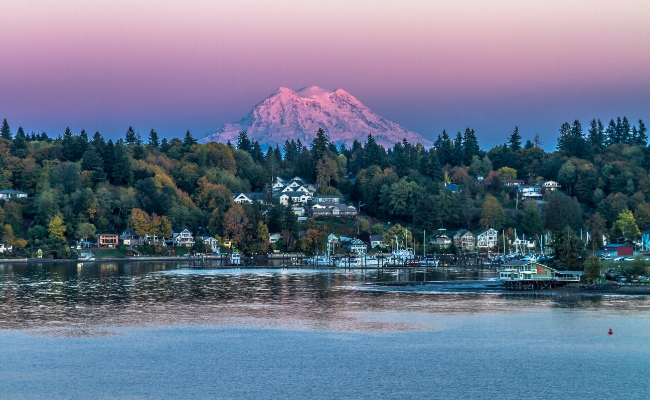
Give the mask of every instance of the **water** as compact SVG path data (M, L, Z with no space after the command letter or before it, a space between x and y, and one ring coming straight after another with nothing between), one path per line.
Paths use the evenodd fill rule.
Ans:
M186 270L176 264L154 263L85 264L81 265L0 265L0 398L478 398L578 398L629 399L650 397L650 297L642 296L556 294L508 294L489 286L494 273L454 270L409 273L392 271L296 270ZM401 286L397 281L436 281L437 283ZM605 334L612 327L614 335Z

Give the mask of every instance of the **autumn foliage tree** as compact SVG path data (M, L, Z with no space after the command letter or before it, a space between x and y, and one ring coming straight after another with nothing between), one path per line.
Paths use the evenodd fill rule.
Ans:
M224 232L225 236L231 240L233 244L240 244L249 226L249 220L241 205L236 204L228 210L224 215L223 222Z
M505 213L503 209L497 200L494 196L488 196L483 203L480 224L484 228L493 228L498 230L505 226L507 219Z

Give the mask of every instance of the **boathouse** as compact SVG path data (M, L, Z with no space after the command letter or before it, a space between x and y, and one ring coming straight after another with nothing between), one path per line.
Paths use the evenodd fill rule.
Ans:
M514 261L503 265L503 269L499 270L499 278L506 288L512 290L538 290L551 289L572 282L579 282L582 275L582 271L576 271L558 270L533 261Z

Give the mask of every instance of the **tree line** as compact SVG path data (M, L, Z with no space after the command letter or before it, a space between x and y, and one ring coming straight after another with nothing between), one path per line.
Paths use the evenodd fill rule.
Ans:
M556 151L546 152L538 134L526 141L516 128L505 136L505 143L483 151L473 128L457 133L453 140L444 130L431 149L404 140L387 149L380 146L370 134L363 144L357 140L349 147L332 143L322 129L316 132L311 143L291 140L265 148L242 131L236 142L199 144L188 130L181 138L161 139L152 128L145 139L130 126L123 138L106 140L101 133L72 132L69 128L55 138L43 132L26 134L20 126L14 134L5 119L0 133L0 189L16 189L28 193L28 199L5 201L0 209L0 226L3 242L15 244L19 251L28 255L40 248L53 255L64 252L66 242L92 237L101 231L118 233L137 224L140 231L167 232L169 227L184 227L195 233L232 240L241 250L252 252L269 251L268 233L281 233L281 249L309 251L323 249L327 234L339 225L322 220L299 223L290 208L281 206L269 188L275 178L299 176L318 184L319 193L339 196L343 200L361 206L363 217L347 226L349 233L382 234L386 228L380 221L410 225L417 239L423 231L495 228L511 236L515 231L529 235L564 232L589 231L597 246L604 234L614 242L630 242L638 238L640 228L650 225L650 152L647 145L647 129L641 120L634 126L624 117L610 120L608 126L594 118L585 133L579 120L559 126ZM520 179L531 185L543 181L558 181L561 189L547 194L543 205L528 201L523 205L514 188L503 183L509 179ZM267 204L234 204L233 193L263 191ZM308 232L299 238L298 231ZM452 183L457 190L448 190Z

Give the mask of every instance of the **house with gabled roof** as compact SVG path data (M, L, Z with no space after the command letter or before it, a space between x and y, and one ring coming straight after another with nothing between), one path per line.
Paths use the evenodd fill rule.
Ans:
M492 228L488 228L475 233L476 241L476 247L480 249L491 249L497 247L498 241L498 231Z
M234 202L239 204L246 203L251 204L255 201L262 203L264 202L264 192L250 192L248 193L235 193L233 196Z
M476 238L474 234L466 229L461 229L453 234L452 239L454 241L454 245L459 249L466 251L473 251L475 248Z
M4 199L19 198L27 198L28 194L24 192L17 190L8 190L4 189L6 190L0 190L0 200Z
M194 238L192 234L188 229L182 228L173 228L172 231L172 236L171 240L174 246L179 247L192 247L195 243Z

